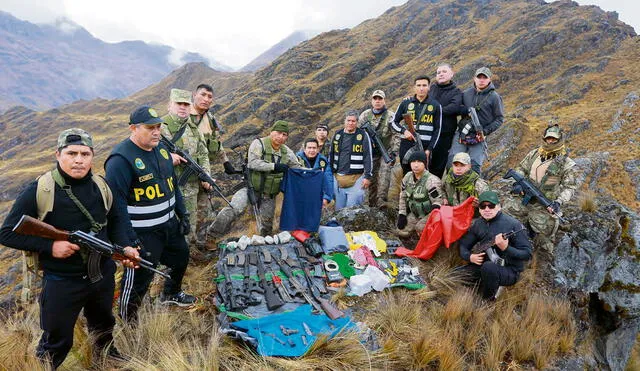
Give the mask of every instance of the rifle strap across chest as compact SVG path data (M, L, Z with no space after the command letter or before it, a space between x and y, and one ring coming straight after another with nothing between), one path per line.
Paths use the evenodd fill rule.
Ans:
M74 203L79 209L86 218L90 221L91 225L90 231L97 233L107 224L106 221L103 223L99 223L94 219L90 213L77 197L73 193L70 186L67 185L64 179L58 170L59 169L54 169L51 174L55 182L66 192L68 196Z

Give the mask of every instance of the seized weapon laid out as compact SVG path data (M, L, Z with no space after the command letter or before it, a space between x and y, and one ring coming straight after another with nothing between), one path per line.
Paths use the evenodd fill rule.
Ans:
M488 158L488 146L486 142L486 138L485 137L483 128L481 124L475 107L469 107L469 113L474 130L475 130L480 142L482 143L483 151L487 160Z
M170 275L155 268L153 263L142 258L134 258L125 255L124 248L116 244L112 244L102 240L91 234L81 231L76 231L70 232L58 229L46 223L27 215L23 215L13 229L15 233L26 235L36 236L53 240L62 240L70 242L85 248L89 251L89 258L87 264L88 274L92 283L99 281L102 277L100 266L100 256L108 257L114 260L130 260L140 267L162 276L163 278L171 279Z
M192 174L197 174L199 180L207 183L211 185L213 191L217 193L229 206L231 206L230 202L223 194L221 189L214 180L189 154L163 135L161 135L160 142L167 147L170 152L175 153L186 160L186 162L182 164L186 167L178 180L178 186L184 186Z
M513 178L517 184L521 187L524 194L522 202L523 205L530 203L532 198L533 198L543 206L547 208L551 207L551 214L557 217L561 222L565 223L568 221L560 215L560 211L557 204L545 197L543 193L533 184L527 179L514 170L510 168L503 177L504 179Z
M262 223L259 211L259 201L257 196L253 185L251 181L250 172L247 163L246 157L244 157L233 148L232 147L232 151L238 155L242 160L242 167L243 183L247 190L247 197L252 208L252 209L256 223L257 230L259 231L263 230Z
M394 159L390 156L378 134L369 121L368 121L361 125L362 130L363 128L367 132L369 136L373 141L374 147L377 151L379 151L385 163L390 164L394 162Z
M495 250L495 237L490 240L483 243L478 243L472 247L471 252L473 254L486 253L489 260L500 266L504 266L505 264L504 259L499 256ZM507 233L503 233L502 236L505 240L518 233L525 230L525 227L520 228L522 229L512 231Z
M407 130L413 135L415 143L413 147L408 150L405 154L402 160L402 164L408 164L412 153L416 151L420 151L424 153L425 151L420 137L415 128L415 127L412 115L407 113L403 115L403 119L407 127Z
M285 303L283 299L280 296L274 282L266 279L265 276L266 270L263 259L261 256L260 251L256 251L251 253L249 261L253 262L255 260L257 267L258 274L260 285L264 291L265 304L269 310L274 310L284 305Z

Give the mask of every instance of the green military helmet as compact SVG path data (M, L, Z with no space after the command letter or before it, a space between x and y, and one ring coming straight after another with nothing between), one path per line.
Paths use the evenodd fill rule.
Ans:
M552 125L551 125L546 128L543 135L543 139L545 139L549 137L551 137L555 138L559 140L562 138L562 129L556 124Z
M93 149L93 143L92 138L90 134L84 130L80 128L72 128L64 130L60 133L58 138L57 145L58 151L70 145L84 145L89 147Z

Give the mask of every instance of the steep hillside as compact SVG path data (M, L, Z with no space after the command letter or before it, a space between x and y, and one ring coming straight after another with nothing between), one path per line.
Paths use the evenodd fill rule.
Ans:
M318 34L318 32L310 31L296 31L291 34L255 58L249 63L239 70L243 72L252 72L266 66L289 49Z
M13 105L21 105L36 109L42 109L55 107L81 99L92 99L98 97L109 99L124 97L159 80L176 67L170 60L178 59L173 48L163 45L152 45L139 41L128 41L117 43L106 43L94 37L83 28L68 20L61 19L55 24L38 25L17 19L8 13L0 11L0 68L3 72L0 76L0 113ZM200 61L207 61L206 57L193 53L188 53L182 57L181 63ZM230 68L218 63L212 62L215 69L230 70Z

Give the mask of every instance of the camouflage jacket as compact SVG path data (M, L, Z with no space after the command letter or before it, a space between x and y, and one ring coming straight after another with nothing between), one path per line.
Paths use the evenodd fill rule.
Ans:
M388 151L397 153L399 150L400 141L402 136L392 131L389 125L393 122L394 116L394 112L388 109L383 113L377 116L373 112L371 108L361 113L358 120L358 127L362 127L363 124L368 121L371 123L372 127L376 128L376 132Z
M537 148L528 153L526 157L522 160L515 170L522 175L528 177L539 190L543 192L545 196L552 201L556 201L561 204L567 203L572 198L574 193L577 188L575 162L565 155L561 155L549 160L542 162Z
M210 172L209 154L205 142L203 135L199 131L196 125L189 119L183 124L173 115L169 114L163 117L162 134L171 140L183 125L187 125L181 137L175 142L178 147L188 152L193 159L208 172ZM180 165L176 167L176 175L178 179L184 170L184 166ZM193 173L188 180L192 181L197 180L197 176Z
M456 186L452 183L447 181L447 173L445 173L442 187L444 192L443 197L447 199L449 206L455 206L459 205L464 202L467 198L471 196L478 197L478 195L486 191L491 190L487 182L481 178L478 178L475 182L473 187L474 191L473 194L468 194L465 190L454 187Z
M229 161L221 141L219 129L215 123L216 119L214 115L208 111L202 116L192 113L190 116L191 121L196 125L203 136L205 144L208 150L209 161L212 166L218 159L222 163Z
M413 172L407 173L402 180L402 188L399 201L399 214L407 215L409 211L417 217L422 218L428 214L433 204L441 205L443 192L441 179L425 170L424 174L419 180L415 179Z

